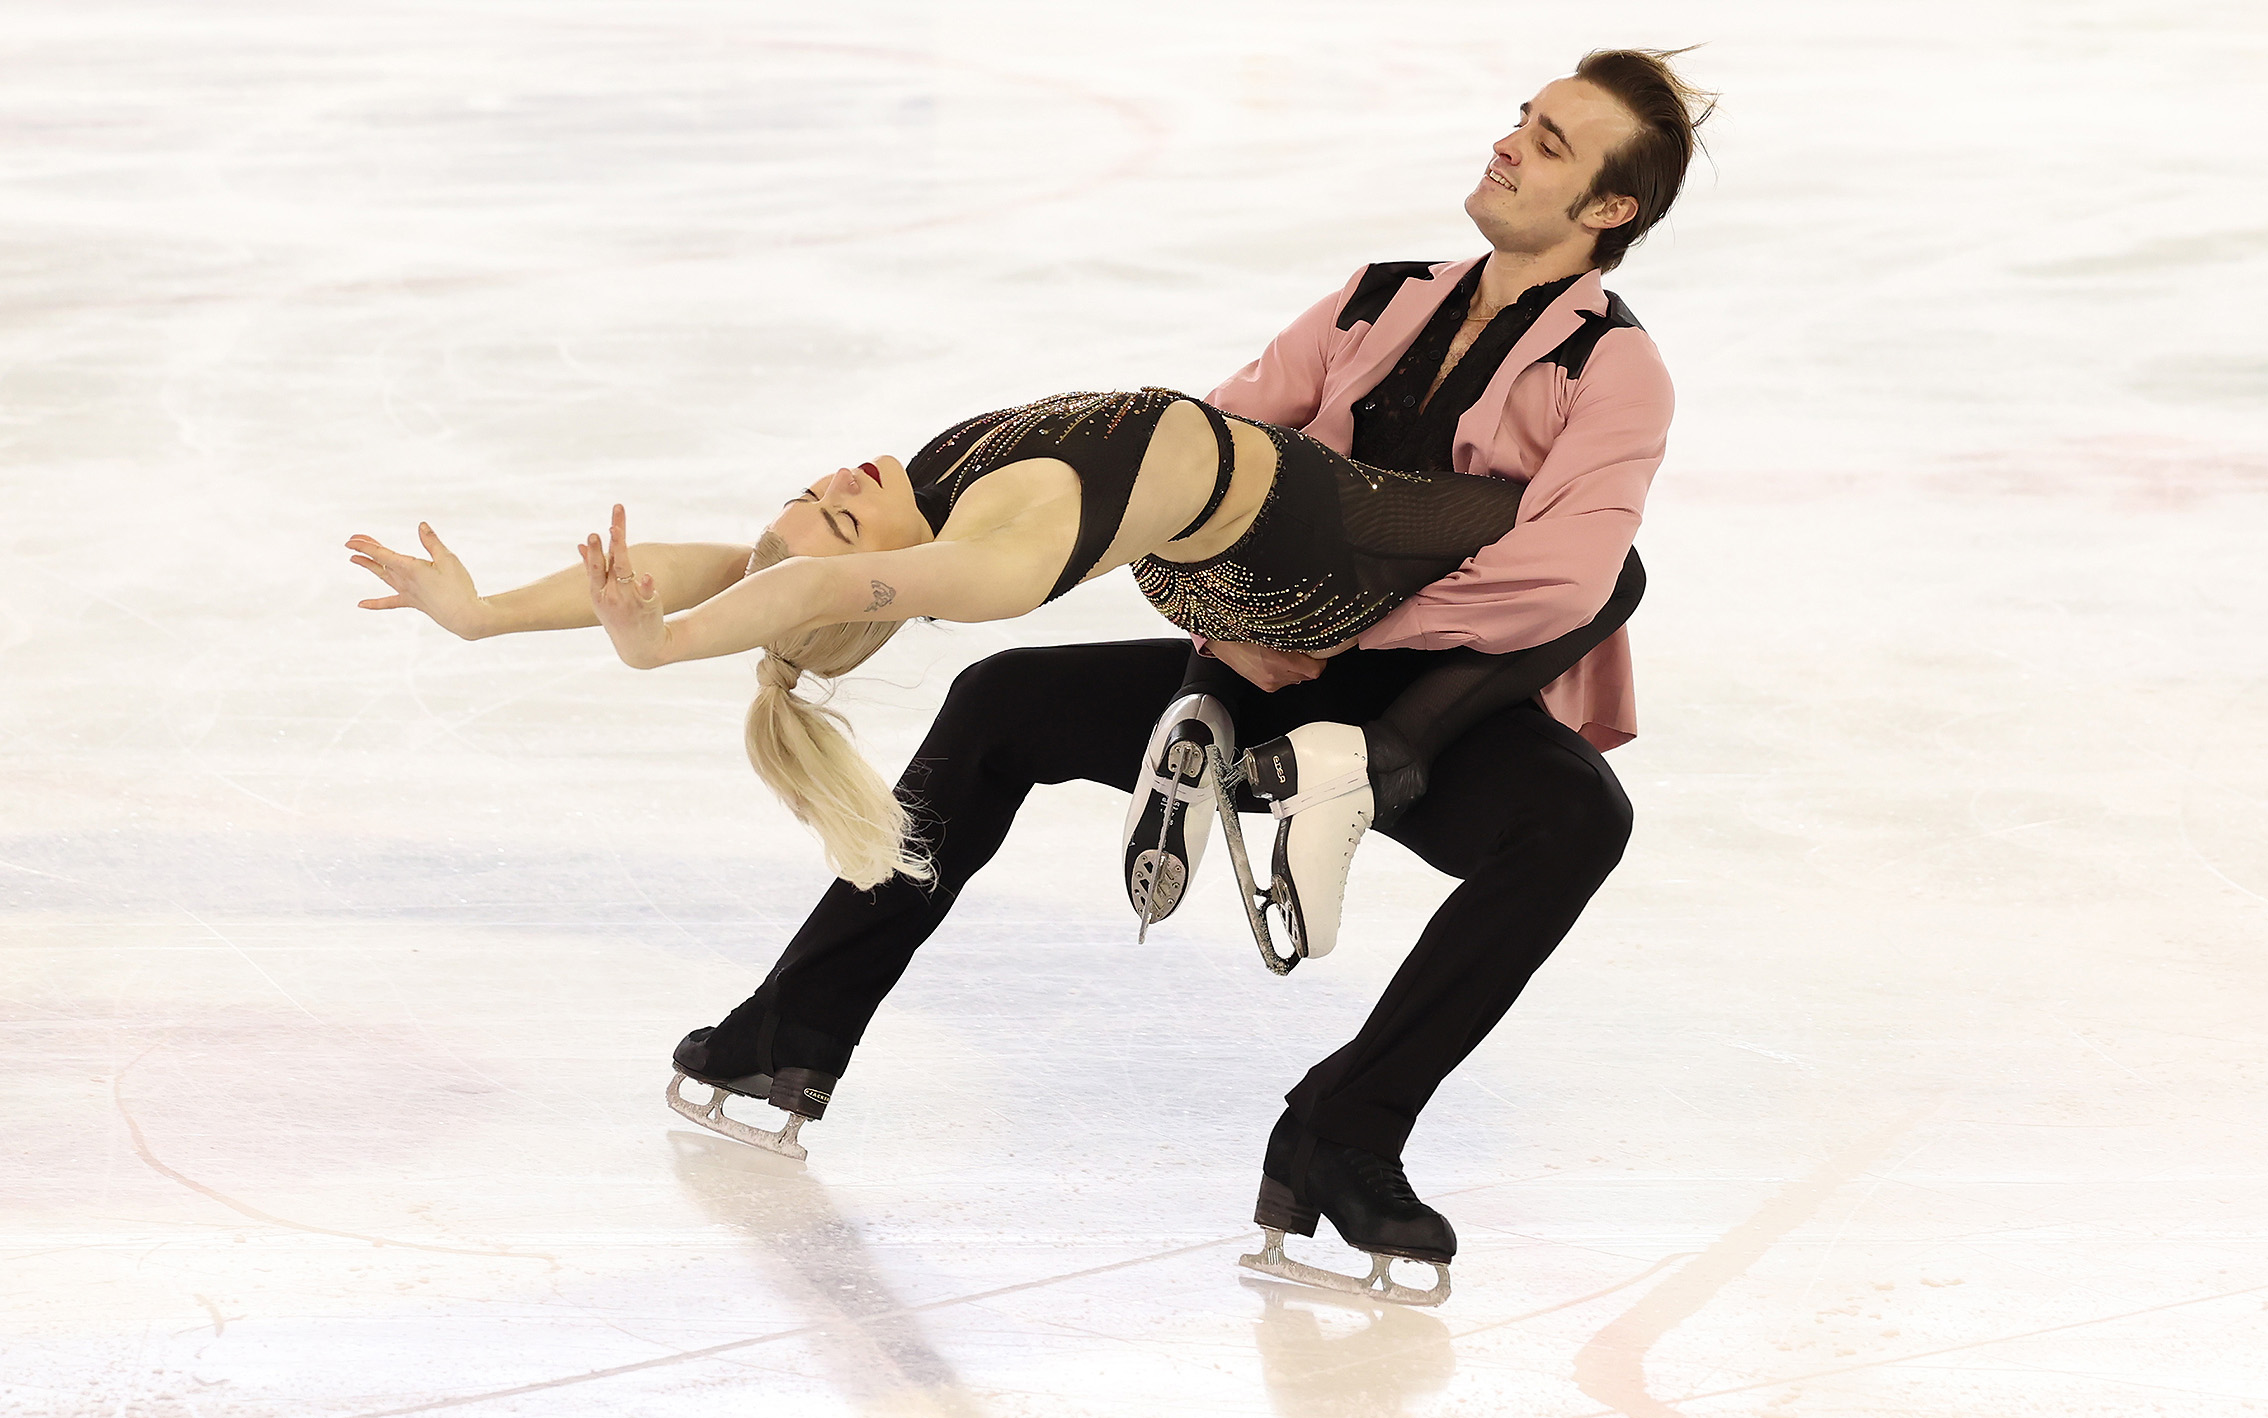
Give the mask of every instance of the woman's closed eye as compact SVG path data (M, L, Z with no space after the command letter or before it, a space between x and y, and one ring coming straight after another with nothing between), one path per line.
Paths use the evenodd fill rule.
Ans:
M846 509L840 515L850 523L852 535L845 535L836 521L835 515L822 505L819 510L831 533L847 545L852 544L853 536L862 532L861 523L855 514ZM808 491L782 505L791 506L799 502L819 503L820 499L816 491Z

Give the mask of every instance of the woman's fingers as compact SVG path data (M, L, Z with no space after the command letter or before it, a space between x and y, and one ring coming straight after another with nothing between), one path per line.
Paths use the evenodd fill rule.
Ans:
M437 562L452 558L452 555L428 523L420 522L418 530L419 538L421 543Z
M615 580L626 580L635 574L632 566L626 528L626 516L624 506L616 503L612 510L609 535L609 573Z
M585 569L590 593L595 601L602 593L606 584L604 558L596 534L592 534L584 541L578 544L577 552Z
M349 549L360 553L384 569L398 572L431 564L420 559L397 552L367 536L359 535L349 539L346 544Z
M400 595L362 600L357 603L359 608L378 610L401 608L410 608L411 604L406 598Z

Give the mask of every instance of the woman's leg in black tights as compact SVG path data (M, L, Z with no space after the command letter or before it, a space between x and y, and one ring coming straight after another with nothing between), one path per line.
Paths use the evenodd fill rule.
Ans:
M1032 785L1084 779L1131 790L1147 736L1181 681L1189 654L1185 639L1014 649L981 661L959 675L898 788L931 852L938 876L928 885L897 878L870 892L837 880L827 891L757 993L728 1016L709 1038L709 1066L719 1075L767 1073L794 1066L840 1077L876 1008L951 909L968 880L995 855Z
M1463 648L1436 654L1436 664L1414 681L1378 719L1364 725L1379 828L1389 827L1425 793L1433 764L1445 749L1490 715L1529 699L1573 667L1628 620L1643 597L1647 578L1637 552L1632 549L1606 603L1589 624L1542 645L1496 655Z
M1183 685L1176 695L1199 693L1211 695L1233 709L1248 683L1224 662L1192 648L1189 654L1183 676Z

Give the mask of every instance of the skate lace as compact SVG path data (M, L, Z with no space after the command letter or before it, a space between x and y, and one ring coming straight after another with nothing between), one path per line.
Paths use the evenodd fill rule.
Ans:
M1418 1198L1400 1165L1373 1154L1357 1152L1355 1160L1356 1171L1366 1189L1384 1200L1413 1207L1423 1207L1424 1203Z

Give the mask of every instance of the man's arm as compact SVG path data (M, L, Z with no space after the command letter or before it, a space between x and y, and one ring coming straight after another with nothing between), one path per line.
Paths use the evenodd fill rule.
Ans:
M1358 639L1363 648L1474 648L1496 654L1546 643L1589 622L1608 599L1639 526L1646 491L1663 455L1675 396L1656 350L1641 330L1614 330L1600 341L1581 380L1567 423L1528 485L1517 526L1502 539L1482 549L1459 570L1421 590Z

